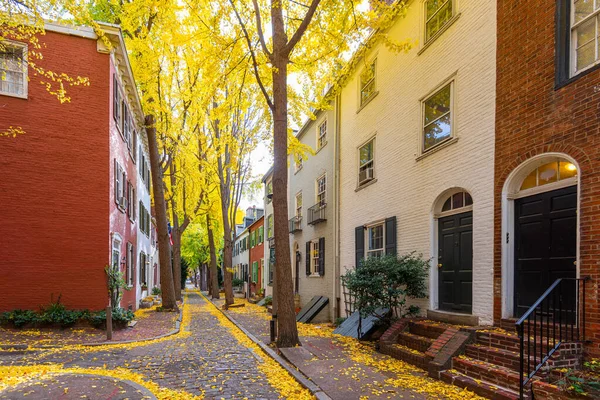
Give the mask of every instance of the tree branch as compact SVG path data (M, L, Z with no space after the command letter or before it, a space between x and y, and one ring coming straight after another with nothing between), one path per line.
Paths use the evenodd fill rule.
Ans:
M261 19L259 7L257 1L258 0L252 0L253 2L256 17L257 33L258 34L260 43L264 53L268 56L270 60L272 55L269 51L266 45L263 32Z
M299 41L302 37L309 25L319 5L321 0L312 0L309 8L302 22L285 47L284 52L285 55L289 55Z

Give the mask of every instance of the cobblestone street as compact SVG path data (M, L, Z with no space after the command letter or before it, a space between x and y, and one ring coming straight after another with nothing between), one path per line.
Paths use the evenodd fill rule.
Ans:
M24 352L0 352L0 368L10 371L10 367L21 366L61 365L65 369L97 369L107 371L125 371L140 375L144 381L150 381L161 387L183 392L180 398L191 398L195 395L207 398L250 398L275 399L283 396L270 382L269 376L260 370L261 364L265 363L264 355L240 343L230 328L219 322L212 304L208 304L197 292L187 292L183 322L183 332L175 336L143 344L90 347L67 347L63 349L54 349ZM43 385L23 386L22 391L45 390ZM63 398L81 398L71 396L65 391ZM9 388L12 394L18 392L13 387ZM112 398L128 398L124 392L121 396ZM0 375L0 389L3 382ZM166 395L158 398L171 398ZM274 375L280 371L271 371ZM131 379L124 375L122 379ZM94 398L92 393L88 398Z

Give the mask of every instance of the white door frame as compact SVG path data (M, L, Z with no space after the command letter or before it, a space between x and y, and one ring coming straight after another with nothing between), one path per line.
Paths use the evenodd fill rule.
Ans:
M576 264L577 276L579 276L580 242L580 180L581 175L579 165L572 157L564 153L550 152L534 156L522 163L509 174L503 186L501 204L502 208L501 215L501 265L502 287L502 318L512 318L514 313L514 243L515 231L514 227L515 207L515 199L551 191L577 184L577 227L576 250ZM522 182L533 169L559 158L575 165L578 171L576 180L566 180L541 186L519 193Z

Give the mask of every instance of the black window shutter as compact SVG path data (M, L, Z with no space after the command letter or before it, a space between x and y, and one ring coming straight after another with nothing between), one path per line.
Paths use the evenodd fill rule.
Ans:
M319 239L319 274L320 276L324 276L325 272L325 238L323 237Z
M385 254L397 255L397 241L396 237L397 233L396 226L396 216L385 219Z
M306 262L306 275L311 275L311 256L312 258L311 251L311 242L309 241L310 242L306 242L306 256L305 254Z
M118 87L118 83L116 74L113 74L113 117L118 123L119 116L118 118L119 112Z
M365 245L364 240L364 226L359 226L355 228L355 261L357 269L360 265L360 261L364 258Z
M570 27L571 13L571 0L559 0L557 3L556 13L555 52L555 84L558 86L567 82L570 76L570 57L571 31Z

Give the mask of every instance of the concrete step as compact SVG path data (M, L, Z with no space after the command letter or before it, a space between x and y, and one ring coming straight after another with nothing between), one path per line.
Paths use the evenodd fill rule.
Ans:
M417 335L407 332L401 332L398 336L397 343L420 352L424 352L434 343L434 339L422 336Z

